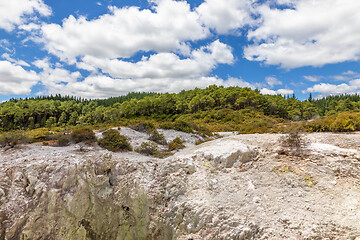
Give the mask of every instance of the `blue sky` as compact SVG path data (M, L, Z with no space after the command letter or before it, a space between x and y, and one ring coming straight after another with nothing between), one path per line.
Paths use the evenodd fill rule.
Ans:
M54 94L74 95L89 98L103 98L122 95L134 91L179 92L184 89L203 88L211 84L257 88L265 94L295 94L300 99L306 99L311 92L315 98L333 94L351 94L360 92L360 70L359 66L360 48L360 0L194 0L190 1L158 0L74 0L70 1L24 0L0 1L0 76L0 102L12 98Z

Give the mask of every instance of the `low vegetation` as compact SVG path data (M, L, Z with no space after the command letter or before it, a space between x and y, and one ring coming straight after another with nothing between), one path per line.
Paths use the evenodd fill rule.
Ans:
M186 142L179 137L177 137L171 141L168 145L168 150L171 151L177 150L185 148L185 145L182 143Z
M85 142L83 143L90 144L96 141L95 135L92 129L88 127L79 127L81 128L74 129L71 134L71 139L76 143Z
M57 146L61 147L68 146L70 144L71 138L69 135L60 135L59 137L58 135L57 142Z
M206 88L183 91L177 94L133 93L124 96L100 100L89 100L73 97L60 95L25 99L14 99L0 104L0 146L13 146L20 143L33 142L49 142L56 141L59 146L65 146L71 142L83 142L90 143L96 141L92 129L111 128L115 126L131 126L134 130L149 133L149 140L165 146L166 142L156 130L157 128L172 129L189 133L199 134L205 139L212 136L213 132L226 131L235 131L243 134L250 133L268 133L285 132L290 122L299 122L307 132L343 132L360 131L360 95L349 95L331 96L316 100L311 97L303 101L297 100L295 96L278 96L262 95L260 91L247 88L217 86L213 85ZM73 132L68 142L61 134Z
M302 127L303 126L296 125L288 128L285 133L280 139L280 144L283 148L279 151L279 154L284 155L289 155L300 156L304 154L304 147L306 146L307 142L304 136L304 131Z
M141 147L136 148L135 151L145 155L152 155L150 156L156 155L160 152L159 151L157 144L153 142L144 142L139 146Z
M200 139L199 139L195 141L195 145L199 145L206 142L212 141L215 139L211 138L206 138L202 140Z
M103 133L103 138L99 139L98 142L99 146L100 146L110 151L116 152L121 151L132 151L132 148L126 137L122 135L118 131L114 129L110 129Z
M13 132L8 132L1 135L0 136L0 146L3 147L13 147L21 143L28 143L31 141L29 137L27 135L20 131L15 131Z
M147 133L151 132L155 130L155 127L153 123L146 121L140 121L138 124L134 125L130 125L129 127L134 130L140 132Z
M149 140L150 140L156 143L163 145L167 145L167 142L163 134L161 134L155 129L149 132L150 137L149 135Z

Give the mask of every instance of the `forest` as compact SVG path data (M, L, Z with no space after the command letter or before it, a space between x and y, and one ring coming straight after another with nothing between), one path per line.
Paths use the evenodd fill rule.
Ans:
M261 94L259 90L255 89L235 87L226 87L212 85L204 89L196 89L174 93L159 94L155 93L130 93L125 96L102 99L88 100L75 97L58 95L23 99L14 99L0 104L0 131L25 130L40 128L64 127L80 125L96 125L107 124L114 125L121 124L126 125L132 122L141 120L152 121L165 128L173 128L182 124L199 128L206 127L213 131L238 131L243 133L264 132L278 132L289 122L302 122L307 131L352 131L360 129L360 119L358 111L360 107L360 96L354 95L331 96L315 100L310 96L308 100L300 101L295 96L265 95Z

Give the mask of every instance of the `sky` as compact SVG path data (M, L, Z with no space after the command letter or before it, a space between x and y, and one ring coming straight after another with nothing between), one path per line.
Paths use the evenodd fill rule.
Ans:
M316 98L337 94L351 94L360 92L360 1L356 0L190 0L186 1L164 0L10 0L0 0L0 102L13 98L20 98L54 94L71 95L87 98L104 98L123 95L129 92L176 92L215 85L248 87L261 90L264 94L295 94L298 99L307 99L310 93Z

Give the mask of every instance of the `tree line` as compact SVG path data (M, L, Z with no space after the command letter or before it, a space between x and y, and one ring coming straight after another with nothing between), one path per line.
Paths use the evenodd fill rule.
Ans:
M31 129L43 127L61 126L83 124L94 124L112 121L117 121L124 118L143 117L149 117L157 119L170 119L174 116L185 114L193 114L198 112L216 109L229 109L233 111L237 111L243 109L248 109L278 118L289 120L307 120L319 114L319 110L314 102L297 100L295 96L286 98L281 96L262 95L259 90L253 90L249 88L231 87L227 88L213 85L203 89L197 89L175 93L156 94L154 93L131 93L126 96L101 100L89 100L73 97L57 95L53 96L13 100L0 104L0 130L5 131L16 129Z

